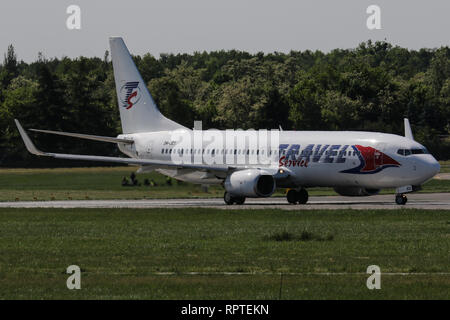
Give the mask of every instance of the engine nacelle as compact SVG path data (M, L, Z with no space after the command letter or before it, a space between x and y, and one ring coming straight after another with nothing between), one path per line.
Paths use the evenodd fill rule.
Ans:
M371 189L359 187L335 187L334 189L339 195L344 196L370 196L378 194L380 191L380 189Z
M227 176L224 185L226 191L233 195L248 197L268 197L272 195L275 190L276 186L275 180L273 176L261 170L257 169L245 169L247 170L236 171Z

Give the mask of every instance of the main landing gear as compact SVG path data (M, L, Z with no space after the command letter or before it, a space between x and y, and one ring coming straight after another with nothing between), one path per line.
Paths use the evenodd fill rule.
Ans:
M407 201L407 199L406 195L402 194L397 194L395 198L395 200L396 204L401 205L405 205Z
M224 194L224 202L228 205L236 204L240 205L244 204L246 198L244 197L232 196L230 193L226 192Z
M286 195L287 201L291 204L306 204L308 200L308 192L306 191L307 190L303 188L299 190L291 189L289 190Z

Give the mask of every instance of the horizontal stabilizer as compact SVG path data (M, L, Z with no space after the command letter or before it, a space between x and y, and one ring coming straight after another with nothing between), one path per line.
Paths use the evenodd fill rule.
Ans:
M101 136L82 134L57 131L44 130L38 129L28 129L31 131L39 132L58 135L74 137L83 139L87 139L92 140L105 142L118 143L132 144L134 141L129 139L123 139L112 137Z

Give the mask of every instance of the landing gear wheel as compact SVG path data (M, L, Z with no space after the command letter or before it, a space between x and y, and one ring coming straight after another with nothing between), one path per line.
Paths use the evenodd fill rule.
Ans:
M239 205L245 204L244 203L246 199L245 197L238 197L234 199L236 204Z
M230 193L226 192L224 194L224 202L228 205L232 205L234 202L234 200Z
M292 189L288 191L286 196L288 203L292 204L296 204L298 200L297 197L297 191Z
M308 194L307 190L302 188L301 190L297 191L297 199L299 204L306 204L308 200Z
M293 189L289 190L286 196L288 203L293 204L306 204L308 200L308 192L303 188L299 190L295 190Z
M402 194L397 194L395 200L396 204L401 205L405 205L407 201L407 199L406 195Z

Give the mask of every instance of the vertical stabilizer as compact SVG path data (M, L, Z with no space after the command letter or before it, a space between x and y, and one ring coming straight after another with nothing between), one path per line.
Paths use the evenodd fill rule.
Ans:
M404 125L405 133L405 137L409 139L414 140L412 132L409 121L407 118L404 118Z
M145 84L122 38L120 37L111 37L109 41L110 45L114 74L117 95L122 126L123 133L132 133L162 131L179 129L184 127L177 123L163 116L158 109Z

